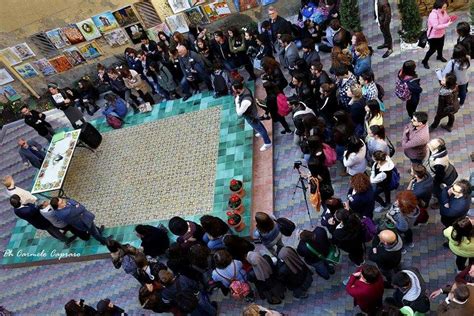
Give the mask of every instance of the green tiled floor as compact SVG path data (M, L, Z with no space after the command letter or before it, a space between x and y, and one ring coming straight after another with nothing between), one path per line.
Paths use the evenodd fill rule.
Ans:
M125 119L126 124L124 128L178 115L206 109L216 106L221 106L220 133L215 183L214 202L212 214L226 220L227 201L230 194L228 185L231 178L242 179L247 193L244 199L245 212L243 218L246 225L245 229L239 234L243 236L249 235L252 176L252 152L253 132L251 127L238 117L235 112L233 96L227 96L215 100L208 91L194 96L185 102L181 100L173 100L155 105L150 113L136 114L129 113ZM12 264L27 263L46 260L57 259L57 255L62 253L88 256L107 252L106 248L93 239L86 242L79 240L75 241L68 249L60 242L50 237L39 238L35 236L36 229L22 220L18 220L14 228L7 248L12 255L5 255L1 264ZM114 235L114 239L127 243L138 245L139 241L134 233L134 225L106 228L104 236ZM114 130L106 124L104 118L90 122L103 134ZM167 225L167 220L146 223L153 225L163 224ZM193 215L186 218L199 222L200 215Z

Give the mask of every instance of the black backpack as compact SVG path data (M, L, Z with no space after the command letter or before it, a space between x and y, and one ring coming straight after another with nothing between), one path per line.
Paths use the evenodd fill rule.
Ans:
M291 236L296 227L296 225L290 220L286 218L278 218L276 221L279 227L280 232L285 236L289 237L290 236Z
M216 75L214 72L213 77L213 85L216 93L222 94L226 94L228 93L228 89L226 81L222 73Z
M175 300L180 310L185 313L190 313L196 309L198 305L198 299L194 292L188 289L181 290L180 280L180 276L176 280L176 286L177 292Z
M378 94L378 96L377 96L380 101L382 101L385 94L385 92L383 88L380 84L376 83L375 83L377 88Z

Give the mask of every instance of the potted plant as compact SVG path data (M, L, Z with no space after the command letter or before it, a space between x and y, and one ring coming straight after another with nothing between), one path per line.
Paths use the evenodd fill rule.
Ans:
M422 20L417 2L414 0L401 0L399 6L401 17L401 29L399 33L401 40L401 49L404 50L418 48L417 44L422 30Z
M232 193L232 194L236 194L240 196L242 198L244 195L245 197L245 191L243 188L243 182L239 180L235 179L232 179L230 182L230 186L229 186Z
M239 195L235 194L232 194L229 199L228 205L230 209L232 209L233 212L237 214L242 214L244 210L244 206L242 202L242 200Z
M227 222L229 226L231 226L234 230L238 232L242 231L245 227L245 223L242 221L242 217L239 214L229 211L225 214L227 214L228 218Z
M342 0L340 6L340 17L341 25L347 30L351 32L357 32L362 30L359 12L359 5L357 0Z

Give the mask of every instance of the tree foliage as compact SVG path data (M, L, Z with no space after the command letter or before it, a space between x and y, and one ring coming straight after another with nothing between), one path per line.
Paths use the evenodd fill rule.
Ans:
M361 31L362 29L361 25L358 0L342 0L340 7L340 13L341 23L344 28L349 31L354 32Z
M401 32L400 34L403 40L408 43L413 43L417 42L421 32L422 28L422 20L416 0L400 0L399 6L401 17Z

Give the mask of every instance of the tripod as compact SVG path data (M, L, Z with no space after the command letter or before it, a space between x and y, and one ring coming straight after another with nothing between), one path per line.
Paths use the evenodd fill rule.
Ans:
M295 162L294 167L297 170L299 177L296 183L294 192L292 200L294 200L297 189L302 189L305 203L307 212L310 222L311 226L312 225L310 212L307 197L307 192L308 188L305 182L305 178L302 174L300 170L301 164L301 162Z

